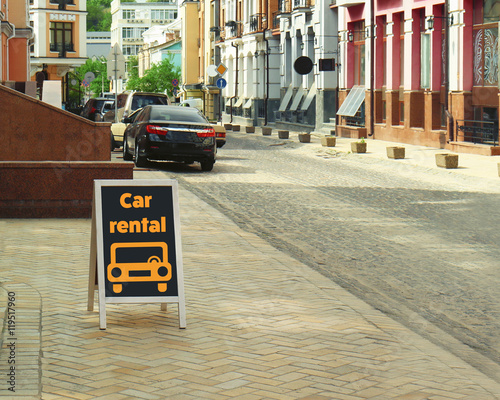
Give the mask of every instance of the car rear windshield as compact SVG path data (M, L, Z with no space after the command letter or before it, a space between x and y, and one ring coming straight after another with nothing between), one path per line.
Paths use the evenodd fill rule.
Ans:
M163 109L160 107L157 108L153 107L151 113L150 120L159 121L172 121L181 122L204 123L208 123L205 117L200 113L192 109L188 109L180 107L175 107L167 109Z
M104 99L102 100L96 100L95 105L94 107L98 109L101 109L106 101L109 101Z
M145 106L150 105L168 105L168 99L165 97L160 96L144 95L135 95L133 98L132 102L131 109L134 110L145 107Z

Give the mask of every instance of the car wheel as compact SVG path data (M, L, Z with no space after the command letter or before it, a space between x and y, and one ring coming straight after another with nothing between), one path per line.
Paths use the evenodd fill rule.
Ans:
M131 161L133 160L133 156L128 152L128 147L126 138L124 138L123 147L123 160L126 161Z
M204 171L211 171L213 169L214 163L213 161L203 161L199 163L201 164L201 170Z
M147 165L147 159L145 156L141 156L139 153L139 145L140 144L136 143L135 150L135 165L138 167L146 167Z

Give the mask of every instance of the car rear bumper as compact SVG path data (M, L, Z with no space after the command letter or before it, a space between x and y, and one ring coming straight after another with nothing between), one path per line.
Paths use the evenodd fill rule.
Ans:
M215 162L216 156L215 151L212 147L208 148L197 145L191 143L187 144L177 143L164 143L152 142L143 149L143 155L149 159L171 161L178 161L182 162L189 161L210 161Z

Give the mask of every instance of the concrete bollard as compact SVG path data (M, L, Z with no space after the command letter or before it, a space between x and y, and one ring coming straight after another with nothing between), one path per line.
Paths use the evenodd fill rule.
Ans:
M281 139L288 139L289 137L289 131L287 130L278 130L278 137Z
M326 136L321 138L321 142L322 146L327 147L335 147L336 145L336 137L330 136Z

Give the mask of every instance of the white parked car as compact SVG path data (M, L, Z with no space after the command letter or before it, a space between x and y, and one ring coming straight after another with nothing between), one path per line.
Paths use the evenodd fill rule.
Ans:
M194 107L201 111L203 111L203 100L199 98L193 98L191 99L184 100L178 105L185 107Z

